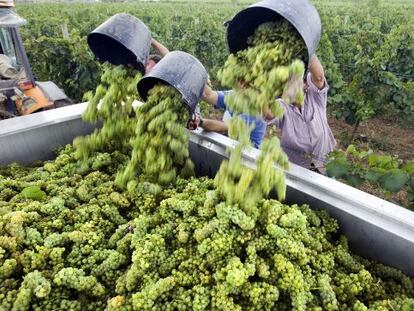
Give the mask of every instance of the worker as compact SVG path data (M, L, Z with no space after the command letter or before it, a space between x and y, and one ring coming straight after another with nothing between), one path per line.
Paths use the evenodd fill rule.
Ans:
M274 124L281 129L281 146L291 162L320 173L325 173L325 169L326 155L334 150L336 142L327 120L327 95L329 87L325 77L323 67L315 53L310 59L307 73L303 82L303 86L305 93L305 100L303 105L294 103L288 104L280 98L279 101L282 105L285 111L283 117L279 119L275 118L268 112L265 113L265 118L269 124Z
M145 72L146 74L150 72L154 67L163 57L169 53L169 50L162 44L153 38L151 40L151 46L152 46L154 50L156 50L158 54L152 54L150 55L145 67Z
M289 104L279 98L280 103L284 108L285 112L283 117L279 119L274 118L267 109L263 117L264 118L242 115L248 124L255 124L251 134L251 141L255 147L259 147L262 140L265 134L267 125L274 124L281 129L281 145L291 162L320 173L324 173L325 156L334 149L336 142L331 130L327 121L327 94L329 87L324 74L324 69L317 56L313 55L310 60L308 68L309 71L302 82L305 93L305 100L303 106L297 103ZM204 130L226 133L228 129L227 122L232 113L226 109L225 98L229 91L213 91L210 87L206 86L202 99L211 104L216 108L225 109L224 121L205 119L198 117L195 124L206 129Z
M145 74L149 73L155 66L165 55L169 53L169 50L163 45L153 38L151 40L151 47L159 54L150 54L148 58L147 62L145 65ZM135 68L133 64L127 63L127 67L131 68Z
M250 134L250 140L254 147L259 148L262 141L265 135L267 126L266 121L262 117L256 116L252 116L245 114L241 114L241 116L246 123L253 128ZM216 109L220 109L225 111L225 115L230 116L233 114L226 108L225 97L232 91L214 91L207 85L206 85L202 96L202 100L212 105ZM212 131L217 132L223 134L227 134L228 130L228 122L218 120L210 119L205 119L200 116L197 116L191 128L199 126L208 131ZM229 117L225 120L228 121Z
M145 74L148 74L155 66L165 55L169 53L169 50L163 45L159 42L153 38L151 40L151 45L153 48L158 54L150 54L148 58L147 62L145 66ZM132 103L133 108L135 109L140 106L144 104L142 101L136 100ZM135 111L131 112L131 116L135 116ZM133 68L133 64L128 64L128 67Z

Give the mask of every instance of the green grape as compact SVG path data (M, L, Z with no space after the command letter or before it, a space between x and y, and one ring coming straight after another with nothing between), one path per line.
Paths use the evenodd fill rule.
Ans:
M93 296L102 296L105 292L105 288L97 281L95 277L91 276L85 276L84 271L80 269L70 268L64 268L57 273L53 279L54 283L58 286L64 286L68 288L74 289L78 291L85 292Z
M50 293L51 289L51 285L49 281L43 277L39 271L36 271L29 273L25 276L17 294L16 300L14 301L12 310L26 310L30 305L30 303L33 297L41 298L45 298Z
M297 57L304 59L306 50L300 36L292 26L286 22L281 23L267 23L259 26L255 33L249 40L249 47L235 54L230 55L219 74L222 84L232 87L233 91L227 98L227 106L235 114L229 123L229 137L239 141L238 145L230 151L230 159L222 165L215 179L215 184L229 204L237 204L250 216L257 215L257 211L254 207L261 199L269 194L272 189L276 189L280 200L284 200L286 191L284 176L282 169L288 169L288 159L282 150L279 141L275 138L263 140L261 154L257 162L257 169L253 171L244 167L241 163L243 149L251 147L249 140L251 129L238 114L246 114L260 117L267 108L277 117L281 117L283 113L283 108L276 99L282 96L289 102L303 103L304 95L301 82L304 74L304 65ZM255 216L252 221L256 221Z
M331 284L331 280L329 276L324 274L319 277L318 281L318 285L323 304L324 308L327 310L337 310L339 309L338 304L335 293L330 284Z
M182 102L182 97L176 90L169 86L158 85L150 90L148 99L146 103L137 109L137 124L135 136L132 140L132 150L131 159L124 170L117 175L117 185L124 187L128 181L132 180L136 172L142 171L142 173L152 177L157 184L166 185L172 182L180 175L192 175L193 165L189 159L188 144L188 135L184 126L187 122L189 118L188 112L185 106ZM175 137L170 139L164 139L167 137Z
M129 138L133 136L133 131L134 122L130 115L132 111L132 103L138 96L136 88L137 83L142 75L122 66L112 67L106 66L104 73L101 78L101 85L98 86L94 94L89 94L86 96L89 101L87 108L83 116L85 121L94 122L102 121L103 126L87 136L83 137L79 137L74 140L74 145L76 149L76 156L81 162L83 169L89 166L88 159L92 156L94 152L104 150L114 150L126 148ZM99 165L96 159L92 166L98 167Z

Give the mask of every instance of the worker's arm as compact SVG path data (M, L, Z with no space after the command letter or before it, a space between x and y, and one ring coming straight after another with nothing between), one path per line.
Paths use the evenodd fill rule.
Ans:
M316 55L317 54L313 54L310 59L308 68L311 74L311 78L313 83L319 90L322 90L325 86L325 78L323 66Z
M196 116L196 118L189 121L188 125L187 126L190 130L194 130L198 127L200 127L207 131L212 131L224 134L227 134L228 130L228 128L227 124L222 121L211 119L204 119L199 116Z
M212 90L210 86L206 85L205 86L202 96L202 100L213 106L214 106L217 104L218 98L218 94L216 91Z
M162 44L153 38L151 40L151 45L158 53L161 57L162 57L166 56L169 52L168 48L167 48Z
M220 133L225 134L228 132L228 128L227 124L222 121L211 119L202 119L200 118L199 126L203 128L203 129L207 131L211 131Z

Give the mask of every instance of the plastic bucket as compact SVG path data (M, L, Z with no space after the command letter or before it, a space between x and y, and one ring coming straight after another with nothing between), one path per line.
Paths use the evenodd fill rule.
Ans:
M88 35L87 40L89 47L98 59L103 62L107 61L115 65L131 65L144 74L149 54L151 42L151 35L146 25L134 16L124 13L120 13L111 17Z
M187 53L179 51L175 51L169 53L147 74L139 81L137 85L138 91L142 99L146 102L149 90L159 83L169 84L182 94L184 102L188 105L190 112L193 113L201 97L208 78L207 72L203 65L194 57Z
M227 41L230 52L234 53L247 48L247 40L255 31L259 25L268 22L277 21L281 19L287 20L298 32L304 41L307 48L309 57L316 52L321 36L321 22L319 14L315 7L307 0L264 0L252 5L236 14L232 20L227 23ZM307 63L308 59L303 61Z

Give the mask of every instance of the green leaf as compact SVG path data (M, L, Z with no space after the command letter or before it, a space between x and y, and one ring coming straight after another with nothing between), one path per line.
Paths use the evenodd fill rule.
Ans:
M411 178L408 185L409 185L409 186L414 193L414 178Z
M398 169L393 169L391 170L390 170L382 176L379 180L381 187L391 192L397 192L401 190L408 181L409 177L407 173L402 170Z
M348 161L344 158L340 158L333 160L326 165L326 171L328 176L331 177L340 178L345 177L348 173L350 167Z
M356 174L350 174L346 176L346 178L347 182L352 186L357 188L358 187L364 182L364 180L360 175Z
M351 146L350 144L346 150L346 152L347 154L356 155L358 154L358 152L353 144L351 144Z
M380 178L386 173L386 170L382 168L380 168L375 167L370 169L369 169L365 176L366 178L369 182L374 184L377 183Z
M406 302L408 303L404 303L402 307L402 311L412 311L414 306L414 304L410 303Z
M414 160L411 160L411 161L405 164L405 165L401 168L409 174L412 175L414 175Z
M368 162L370 167L379 167L387 169L394 169L398 168L398 162L396 159L389 155L385 155L371 154L368 158Z
M37 186L31 186L24 188L21 193L22 196L27 199L30 199L39 201L45 198L46 196L45 192L44 192Z

